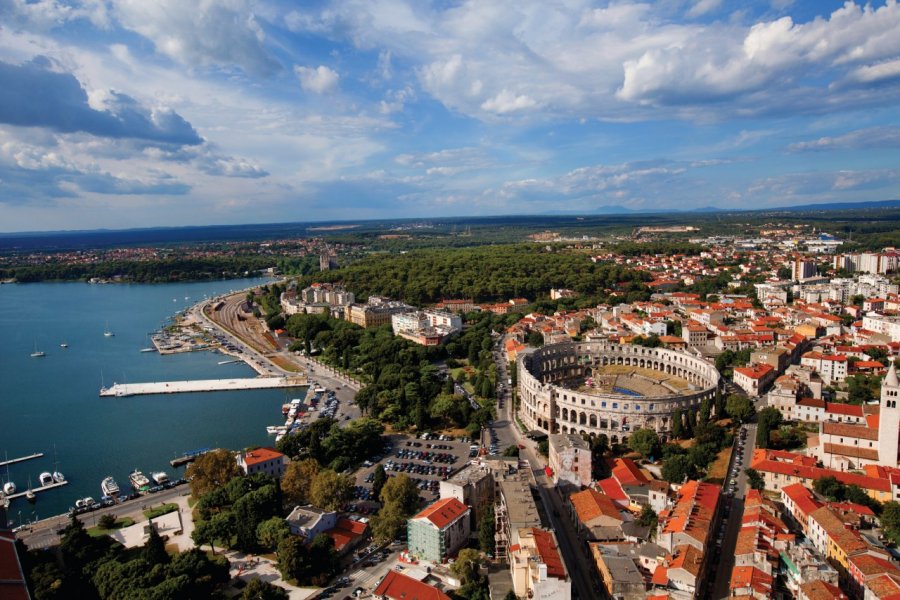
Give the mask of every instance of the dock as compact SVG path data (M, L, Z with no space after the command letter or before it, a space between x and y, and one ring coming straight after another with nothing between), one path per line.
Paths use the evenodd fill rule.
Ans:
M66 480L63 481L51 483L46 485L34 488L33 487L31 491L35 493L35 494L51 489L64 486L70 483ZM5 497L10 500L26 496L28 490L7 496Z
M299 376L286 376L284 377L267 377L205 380L159 382L124 384L115 384L107 388L101 388L99 395L103 397L122 397L138 395L146 395L240 390L251 390L298 387L307 385L307 377Z
M8 460L0 461L0 467L25 461L29 460L43 457L45 453L39 452L41 453L36 453L26 456L18 458Z
M203 449L186 452L181 456L170 461L170 465L174 468L180 467L194 461L201 456L212 451L209 447Z

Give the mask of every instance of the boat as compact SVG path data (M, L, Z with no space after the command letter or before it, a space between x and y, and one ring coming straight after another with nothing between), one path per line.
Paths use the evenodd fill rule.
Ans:
M66 342L62 342L61 344L60 342L60 347L64 349L68 348L69 346Z
M158 485L164 485L169 482L168 475L164 472L156 472L151 474L152 480Z
M118 496L120 489L116 481L112 476L107 476L101 483L101 489L106 496L114 497Z
M42 472L39 476L39 481L41 486L49 485L53 483L53 477L51 473L47 472Z
M150 486L150 482L148 478L139 470L135 470L130 474L129 479L135 491L144 491L148 490Z
M3 486L3 493L8 496L15 494L16 490L16 486L14 482L8 480Z
M29 475L28 482L28 488L26 492L26 498L29 502L33 502L32 503L36 501L36 496L32 489L31 484L30 476Z
M141 348L140 352L145 353L149 353L154 352L157 350L155 348L151 347Z
M54 482L56 483L60 483L65 481L66 480L64 474L63 474L57 470L52 473L52 477Z
M29 355L33 358L37 358L46 356L45 352L41 351L38 350L36 342L35 341L34 351Z
M115 335L109 328L108 321L107 321L105 330L103 335L106 337L111 337Z

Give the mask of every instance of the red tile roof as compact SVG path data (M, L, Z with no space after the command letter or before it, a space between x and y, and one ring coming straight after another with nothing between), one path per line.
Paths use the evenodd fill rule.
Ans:
M751 588L755 591L761 594L770 594L774 580L772 576L757 568L752 566L737 566L733 568L730 585L730 589L734 590L746 588Z
M798 482L782 488L782 493L786 495L797 507L802 513L808 516L810 513L822 506L822 504L816 500L811 491L806 487Z
M335 541L335 549L339 552L349 543L364 534L369 526L365 523L346 518L340 518L337 522L335 527L324 532Z
M819 580L813 580L800 586L801 591L807 600L847 600L848 597L835 585Z
M804 461L788 462L772 459L773 455L782 454L790 455L792 453L768 451L764 449L756 449L753 454L750 467L758 471L789 475L810 481L824 477L830 476L847 485L856 485L864 489L891 492L891 485L888 479L877 478L840 471L804 465ZM812 457L803 457L808 459Z
M565 579L566 575L565 568L563 564L559 549L552 533L543 529L533 528L532 531L538 552L542 561L547 567L547 572L548 576L560 579Z
M267 462L274 459L283 459L285 455L271 448L266 447L255 449L244 454L244 462L248 467L258 464Z
M29 600L30 596L28 592L22 568L15 547L15 536L10 532L2 531L0 535L0 597L4 600Z
M383 596L395 600L450 600L449 596L437 589L399 572L390 570L372 594L376 596Z
M642 473L637 465L633 460L626 458L615 458L612 470L612 476L622 485L641 485L648 482L648 478Z
M418 519L425 518L441 530L470 510L457 499L451 497L439 500L427 507L413 518Z
M774 370L773 366L766 364L758 364L747 367L737 367L733 369L733 372L741 374L751 379L760 379L764 377Z
M593 520L602 516L624 521L618 509L610 497L591 488L582 491L574 493L569 497L578 518L583 524L588 524Z

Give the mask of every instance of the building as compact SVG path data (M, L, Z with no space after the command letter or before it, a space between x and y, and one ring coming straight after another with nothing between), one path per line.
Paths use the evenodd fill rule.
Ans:
M622 525L627 521L631 521L632 517L623 512L613 501L609 496L592 488L570 494L568 505L579 535L583 541L608 541L624 539Z
M7 529L7 511L8 501L4 498L0 498L0 598L7 600L30 600L31 598L26 581L23 568L20 562L16 546L16 535Z
M494 481L492 469L482 462L473 462L439 483L439 498L454 498L470 508L470 526L473 536L477 531L481 518L485 512L494 502Z
M835 584L826 582L821 580L814 580L800 586L797 595L797 600L848 600L848 596L842 592L840 588Z
M830 385L835 382L840 382L844 381L848 373L848 358L844 355L824 354L817 351L811 351L803 354L801 360L801 365L809 366L816 370L826 385Z
M389 570L374 591L372 596L384 600L450 600L450 597L438 589L421 581L393 570Z
M630 546L614 544L591 543L589 546L597 569L604 587L609 597L624 600L645 600L647 591L647 583L644 575L635 560L631 557Z
M378 327L387 324L391 324L393 314L415 311L413 307L397 301L392 301L381 297L373 296L368 298L367 304L350 304L345 307L345 319L364 328Z
M752 396L758 396L773 382L777 373L776 369L768 364L752 364L746 367L735 367L733 370L733 378L734 384L741 388L748 394Z
M590 445L578 434L551 434L549 438L549 466L552 471L552 479L555 485L563 487L572 486L577 489L589 486L592 480L592 459Z
M408 553L417 559L440 563L455 554L469 539L471 530L470 523L469 508L455 498L441 498L410 519L407 528Z
M283 454L271 448L265 447L249 451L238 453L237 460L239 466L247 476L257 473L262 473L277 478L281 478L286 470L288 462L288 458Z
M502 561L508 559L512 548L519 544L518 536L520 531L535 527L540 527L541 523L539 513L532 494L532 486L537 486L528 462L510 462L498 464L498 468L494 470L496 503L495 508L495 558Z
M462 330L462 322L459 315L446 311L428 310L396 313L391 316L391 323L394 334L405 338L422 345L438 345L452 335Z
M796 259L791 264L792 279L795 281L805 280L816 276L816 262L800 259Z
M521 598L529 598L553 600L571 600L571 582L559 550L555 533L537 527L520 529L518 533L519 544L510 548L510 563L514 593Z
M300 536L310 541L318 535L335 528L338 522L338 516L336 512L332 511L328 511L308 505L306 506L296 506L287 517L286 521L292 534Z

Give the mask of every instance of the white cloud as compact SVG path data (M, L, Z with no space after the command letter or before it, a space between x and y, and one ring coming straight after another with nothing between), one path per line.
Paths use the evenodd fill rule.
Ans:
M481 108L486 111L501 114L505 114L537 107L538 103L532 98L526 95L517 95L509 90L503 89L500 93L482 103Z
M340 78L338 73L328 67L321 65L315 68L294 65L294 71L300 81L301 86L304 90L319 94L328 93L334 91L337 87Z
M794 143L787 147L787 151L794 153L813 151L840 150L856 150L867 149L900 148L900 127L890 126L882 126L853 131L837 136L825 136L814 140Z
M698 17L718 9L721 4L721 0L697 0L695 4L688 10L688 15L692 17Z

